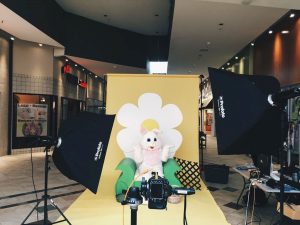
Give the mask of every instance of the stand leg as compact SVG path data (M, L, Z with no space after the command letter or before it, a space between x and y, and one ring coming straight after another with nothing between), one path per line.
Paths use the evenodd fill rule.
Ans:
M246 187L246 181L244 177L242 175L243 181L243 188L237 200L236 204L236 208L238 208L240 199L241 199L242 195L243 194Z
M44 199L42 199L38 201L34 207L23 221L22 221L21 225L24 225L27 220L31 215L34 211L35 210L37 209L39 205L43 200Z
M64 219L64 221L65 221L70 225L72 225L65 215L64 214L54 202L50 197L49 201L50 200L51 205L55 207L56 209L61 215Z

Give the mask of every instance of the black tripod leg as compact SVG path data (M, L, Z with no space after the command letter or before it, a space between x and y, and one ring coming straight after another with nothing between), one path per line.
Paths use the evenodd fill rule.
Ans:
M66 222L70 225L72 225L65 215L64 214L54 202L50 197L49 201L50 199L50 204L55 207L58 212L59 212Z
M37 209L39 204L44 200L42 199L40 199L36 204L34 207L27 216L22 222L21 225L25 224L25 223L27 220L31 215L34 211L35 210Z

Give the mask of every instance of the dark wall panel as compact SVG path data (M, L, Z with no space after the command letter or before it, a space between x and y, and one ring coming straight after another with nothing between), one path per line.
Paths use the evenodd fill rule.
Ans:
M86 58L124 65L145 68L148 59L157 58L161 60L167 60L170 40L170 35L164 36L148 36L102 24L64 11L54 0L0 0L1 4L2 3L28 21L42 31L66 47L66 54ZM157 47L157 38L161 41L157 52Z
M298 19L291 25L293 26L288 26L289 34L281 34L280 31L287 28L282 25L279 26L279 28L275 34L270 35L268 34L264 35L258 39L255 43L254 56L254 74L271 75L276 77L280 82L281 86L285 86L300 83L300 19Z

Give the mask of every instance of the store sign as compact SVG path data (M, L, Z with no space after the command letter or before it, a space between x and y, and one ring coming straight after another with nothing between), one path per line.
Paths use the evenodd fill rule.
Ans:
M61 71L62 71L63 74L69 74L71 72L71 68L70 65L67 64L63 66Z
M47 129L48 109L48 105L44 104L17 104L17 106L16 137L22 137L43 136L47 136Z
M79 81L78 85L83 88L86 89L87 87L87 83L82 80L79 80Z

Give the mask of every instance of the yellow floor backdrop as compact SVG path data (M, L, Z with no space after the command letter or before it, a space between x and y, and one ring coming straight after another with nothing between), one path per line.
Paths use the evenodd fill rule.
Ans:
M198 160L198 127L197 122L198 116L199 78L196 76L157 76L141 75L137 76L129 75L114 75L108 76L107 91L107 114L115 114L124 103L131 102L135 104L139 95L145 92L151 92L158 93L169 102L178 104L183 112L184 122L179 128L183 134L183 137L189 137L188 141L184 141L183 145L176 155L178 157L197 162ZM112 131L110 140L103 168L99 187L96 195L87 190L66 210L65 214L73 225L123 225L123 206L115 201L114 185L121 172L114 170L124 156L116 142L115 137L121 126L115 121ZM202 190L196 192L196 195L188 196L187 207L187 217L189 225L228 225L224 215L203 183L202 184ZM138 212L138 225L183 225L183 201L179 204L168 204L168 210L149 210L146 205L140 205ZM124 224L130 225L130 210L129 206L124 206ZM127 93L130 98L127 98Z

